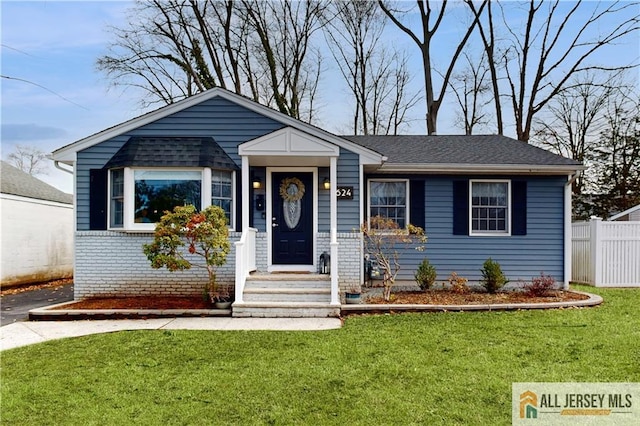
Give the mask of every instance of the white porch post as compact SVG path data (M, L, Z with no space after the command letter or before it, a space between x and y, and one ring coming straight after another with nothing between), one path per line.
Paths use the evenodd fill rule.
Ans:
M241 180L242 198L242 230L244 231L248 229L250 225L249 214L251 210L250 205L250 193L249 182L250 178L249 173L249 156L242 156L242 161L241 172L242 176Z
M564 278L563 289L568 290L569 288L572 277L572 184L573 180L570 175L567 183L564 188L564 268Z
M338 256L337 225L337 157L333 156L332 155L330 165L330 231L331 235L330 248L331 278L331 305L340 305L339 289Z

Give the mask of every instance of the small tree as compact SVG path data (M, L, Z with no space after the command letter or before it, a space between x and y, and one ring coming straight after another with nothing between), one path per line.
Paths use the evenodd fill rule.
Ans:
M164 267L171 271L190 269L193 266L204 268L208 273L208 281L205 288L211 297L215 298L219 296L216 280L216 269L226 263L226 259L231 247L228 234L227 221L224 210L217 206L210 206L198 213L193 205L175 207L173 212L165 212L156 226L153 243L143 245L144 253L150 261L153 268L158 269Z
M361 231L364 236L364 243L365 251L375 258L383 274L383 296L385 301L390 301L391 291L401 267L399 261L402 251L408 248L415 243L420 244L414 248L420 251L424 250L424 244L427 239L422 228L409 224L406 229L401 229L396 222L391 219L379 216L371 217L369 222L361 224Z
M486 288L487 292L492 294L504 286L508 281L501 269L500 265L497 261L493 261L490 257L484 262L482 270L481 268L482 277L481 284Z

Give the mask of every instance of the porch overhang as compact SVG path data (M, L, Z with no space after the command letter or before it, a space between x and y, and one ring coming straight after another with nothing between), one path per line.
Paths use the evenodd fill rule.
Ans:
M330 157L338 157L340 153L340 147L294 128L286 127L279 130L239 145L238 152L241 157L249 157L251 166L268 166L272 167L285 166L291 166L294 161L296 166L330 167ZM290 157L296 157L295 161Z

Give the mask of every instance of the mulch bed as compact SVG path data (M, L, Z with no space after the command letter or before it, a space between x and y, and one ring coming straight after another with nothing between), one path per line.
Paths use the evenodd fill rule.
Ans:
M81 300L76 302L55 308L62 310L102 310L125 309L133 310L138 309L152 309L156 310L179 309L188 309L192 310L211 309L213 308L212 304L201 297L165 297L152 296L148 297L129 297L107 298L93 298Z
M489 304L536 303L560 302L576 300L587 300L588 296L566 291L556 291L544 297L533 297L521 292L504 292L493 294L475 292L460 294L445 290L431 290L427 292L409 291L392 293L391 302L385 302L381 296L370 296L363 302L369 304L421 304L444 305ZM78 301L54 309L74 310L125 309L154 309L158 310L175 309L212 309L212 304L200 297L167 297L149 296L144 297L93 298Z
M462 294L455 293L447 290L431 290L426 292L413 291L392 293L391 298L389 302L383 300L382 296L372 296L366 299L363 303L372 304L417 304L450 305L499 304L526 303L539 303L560 302L580 300L585 300L590 297L572 292L560 291L554 291L543 297L534 297L522 292L503 292L492 294L477 292Z

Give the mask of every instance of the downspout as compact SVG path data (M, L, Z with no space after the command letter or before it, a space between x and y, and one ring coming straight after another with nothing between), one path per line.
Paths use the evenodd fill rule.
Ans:
M581 174L582 170L578 170L572 175L570 175L564 189L564 277L563 290L569 290L569 284L572 278L572 185Z

